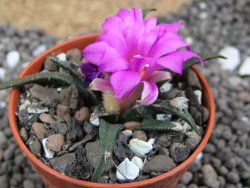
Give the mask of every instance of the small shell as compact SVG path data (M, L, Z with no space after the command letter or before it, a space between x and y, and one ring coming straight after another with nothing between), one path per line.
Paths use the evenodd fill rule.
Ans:
M149 144L154 145L156 140L155 138L152 138L148 139L147 143L151 143Z
M53 150L48 149L47 144L47 138L44 138L42 141L42 145L45 153L45 157L49 159L53 158L55 153L56 152L51 151Z
M141 158L140 158L136 156L134 156L131 161L133 163L137 166L138 166L141 171L142 169L144 165L144 164Z
M135 139L131 139L129 143L129 146L132 151L137 155L139 156L143 156L148 153L153 149L153 146L149 143L141 140Z
M132 162L131 162L127 157L124 161L119 164L116 171L116 175L118 179L123 181L128 180L132 180L136 179L139 175L139 171L140 171L138 166Z

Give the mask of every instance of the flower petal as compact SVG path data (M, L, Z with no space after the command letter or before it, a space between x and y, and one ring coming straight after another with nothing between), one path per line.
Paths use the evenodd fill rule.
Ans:
M98 42L88 45L83 51L83 56L90 62L96 65L99 65L100 63L100 62L104 56L105 52L110 48L108 44L106 42L100 41L102 42Z
M202 64L204 63L202 59L195 53L191 51L184 50L180 50L169 54L165 56L160 58L157 62L160 65L171 70L172 71L177 73L182 74L183 68L183 64L188 60L192 58L197 58Z
M117 98L121 98L126 94L129 92L131 92L139 83L141 78L139 73L130 71L120 71L111 75L110 80L110 82L115 92L115 97Z
M175 51L180 48L185 47L188 49L190 49L190 46L186 43L182 37L176 34L172 33L167 33L157 40L153 46L150 51L149 56L156 58L160 58L160 57L169 53Z
M98 91L102 91L103 93L114 94L113 88L112 87L109 81L104 79L97 78L95 79L90 83L89 87L91 90Z
M174 33L178 33L178 32L180 29L184 24L182 21L180 21L173 23L161 24L157 25L156 29L158 30L159 34L158 36L160 37L166 33L169 32Z
M150 32L156 28L157 20L157 18L156 17L152 17L148 19L146 19L144 20L145 28L145 33L146 33Z
M84 62L86 63L82 63L80 67L82 72L84 75L84 83L86 86L94 79L100 76L102 76L102 73L98 71L98 67L95 65L88 62Z
M140 103L144 105L149 105L155 102L158 96L158 89L155 83L147 81L143 81L143 89L141 97L141 100L137 101Z
M172 78L171 73L167 71L155 71L155 73L154 71L148 79L148 81L150 81L156 83L160 81L167 80L171 80Z
M127 49L127 47L125 39L121 32L122 31L116 30L110 30L112 29L105 31L100 35L101 36L97 39L100 41L104 41L108 43L108 45L115 49L122 57L126 57L125 56Z
M141 37L139 38L138 43L138 54L141 54L143 56L148 56L148 54L150 51L153 45L157 39L158 36L158 32L154 30L153 31L146 33Z
M127 61L121 57L119 53L118 55L116 51L112 49L113 50L109 49L111 50L107 50L99 66L99 71L104 72L114 72L124 70L126 70L128 67L129 66Z

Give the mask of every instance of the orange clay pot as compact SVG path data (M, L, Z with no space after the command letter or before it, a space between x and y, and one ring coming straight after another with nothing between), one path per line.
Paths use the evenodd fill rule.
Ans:
M33 166L36 170L42 177L48 187L53 188L143 188L174 188L176 185L178 180L180 179L197 156L203 149L208 141L213 129L215 117L215 110L214 99L210 88L206 80L200 71L196 67L192 67L192 68L198 76L200 80L203 87L203 99L206 106L209 110L210 114L206 131L204 136L200 143L194 152L183 162L173 169L163 174L153 178L142 181L130 183L118 184L107 184L95 183L81 180L70 177L54 170L43 163L34 156L27 147L22 140L20 136L15 113L17 109L20 93L20 89L13 89L10 96L9 101L9 120L12 132L19 146L26 155ZM58 44L44 52L36 58L21 72L20 77L32 74L40 71L43 65L43 63L46 57L53 52L56 53L65 52L70 49L74 48L78 48L81 50L89 44L94 42L98 35L96 34L94 35L89 35L77 37Z

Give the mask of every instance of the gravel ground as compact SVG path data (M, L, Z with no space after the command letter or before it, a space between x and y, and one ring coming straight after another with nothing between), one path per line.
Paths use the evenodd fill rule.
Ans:
M185 21L186 27L183 32L189 42L194 44L193 49L198 52L209 53L215 53L224 48L224 55L232 55L226 49L230 46L239 57L234 56L236 65L228 71L221 68L219 63L208 63L202 70L212 86L216 101L217 110L216 115L216 122L212 137L202 154L200 154L192 166L189 172L186 173L178 185L177 188L195 188L199 187L203 188L210 187L214 188L219 187L233 188L250 187L250 141L249 137L250 133L250 77L242 77L238 75L239 63L243 63L250 54L250 34L248 10L250 10L250 0L225 0L205 1L201 1L196 1L186 9L179 13L160 18L163 21L170 21L181 19ZM38 29L32 29L24 31L18 30L6 24L0 23L0 82L15 77L24 66L35 56L50 46L59 41ZM11 133L8 123L7 112L7 91L0 91L0 182L1 188L40 188L44 187L41 179L32 169L25 157L17 147ZM8 60L11 55L12 63Z

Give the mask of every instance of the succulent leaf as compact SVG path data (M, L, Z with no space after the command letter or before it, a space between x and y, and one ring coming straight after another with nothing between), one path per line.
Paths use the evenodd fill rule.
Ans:
M137 129L147 131L164 132L166 132L170 130L176 126L171 122L169 121L164 121L148 119L146 119L142 121L142 125L139 127L135 129Z
M99 134L100 139L99 142L100 143L99 148L99 160L91 179L91 181L96 182L101 176L106 169L110 164L112 162L112 158L113 148L116 141L116 137L117 137L119 131L122 129L123 125L121 124L111 124L101 119L100 121Z
M142 10L143 16L144 19L150 12L157 11L157 9L155 8L146 8Z
M225 59L227 58L221 55L215 54L199 54L199 55L204 61L208 61L214 59L221 58ZM192 65L200 63L199 60L195 59L197 58L193 58L189 60L184 63L184 69L186 69L192 66Z
M82 83L76 82L75 80L70 74L66 73L43 72L42 72L38 73L20 78L8 81L0 84L0 90L9 88L14 87L20 87L30 83L47 84L53 83L54 84L69 86L70 85L76 85L77 88L81 96L83 96L86 101L89 105L94 105L97 103L96 100L95 96L92 92L88 90L83 87Z

